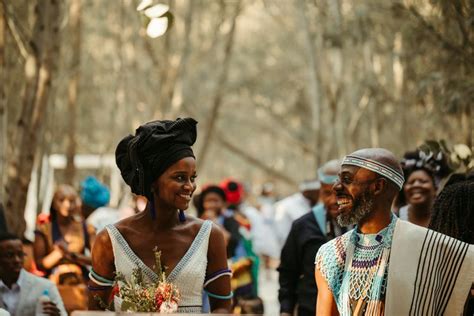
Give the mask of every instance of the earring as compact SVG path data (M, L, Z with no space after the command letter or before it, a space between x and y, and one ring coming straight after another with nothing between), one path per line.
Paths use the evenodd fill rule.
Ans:
M179 221L182 223L186 221L186 217L184 212L183 210L179 210Z

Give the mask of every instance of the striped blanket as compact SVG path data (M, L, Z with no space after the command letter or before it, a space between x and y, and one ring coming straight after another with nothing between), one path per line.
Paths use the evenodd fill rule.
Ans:
M391 251L385 303L385 315L462 315L465 303L474 280L474 246L470 245L436 232L412 224L402 220L398 220L393 237Z

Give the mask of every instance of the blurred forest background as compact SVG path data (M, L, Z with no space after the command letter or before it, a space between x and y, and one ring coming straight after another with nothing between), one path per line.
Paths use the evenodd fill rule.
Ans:
M382 146L400 155L428 139L445 139L452 143L463 143L472 148L474 140L474 3L469 0L194 0L161 0L172 12L172 25L163 36L154 39L147 36L145 15L137 11L139 0L0 0L0 145L1 195L10 227L17 232L24 230L22 217L32 170L41 171L43 158L53 154L64 154L67 158L66 168L56 174L56 183L68 182L76 186L85 176L84 171L76 170L72 161L76 154L112 155L118 141L142 123L150 120L191 116L198 120L198 141L195 146L200 184L232 176L256 187L265 181L274 181L282 194L296 191L298 181L314 177L317 166L328 159L339 157L361 147ZM108 175L98 170L89 172L104 178Z

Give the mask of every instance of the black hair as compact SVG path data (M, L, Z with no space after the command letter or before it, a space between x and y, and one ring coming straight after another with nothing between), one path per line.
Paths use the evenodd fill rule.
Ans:
M466 176L462 176L456 175L450 179L435 201L433 207L433 214L429 228L462 241L472 244L474 243L474 175Z
M200 193L199 199L196 202L198 217L200 217L204 212L204 199L206 195L210 193L214 193L221 197L224 202L226 202L226 198L225 191L221 188L215 185L211 185L207 187Z
M218 186L213 185L206 187L201 193L201 199L204 199L205 196L210 193L215 193L219 195L224 201L225 203L226 199L226 196L224 190Z
M233 181L229 181L227 185L227 189L232 192L237 191L239 187L238 185L239 184Z
M0 242L6 241L9 240L21 240L18 236L12 233L7 232L3 232L1 233L0 234Z

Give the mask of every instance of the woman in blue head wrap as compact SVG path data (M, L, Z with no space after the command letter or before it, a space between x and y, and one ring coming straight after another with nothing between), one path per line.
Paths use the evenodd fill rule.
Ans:
M231 305L230 272L227 266L226 250L223 231L210 221L204 221L191 216L185 216L184 212L188 207L196 187L196 161L191 147L196 139L196 121L190 118L173 121L153 121L139 127L134 136L130 135L121 140L116 149L116 161L124 180L130 187L133 193L146 197L148 201L145 211L108 226L98 235L92 251L92 268L90 286L90 309L101 309L98 303L97 297L107 301L111 293L115 274L119 272L127 279L131 278L133 269L139 268L143 271L146 281L157 282L157 277L152 268L155 262L154 249L161 251L162 260L168 280L177 286L182 296L178 304L178 312L202 313L202 291L206 291L210 298L212 312L228 313Z
M82 213L86 219L98 208L103 207L108 205L110 200L110 192L108 188L104 185L96 178L92 176L89 176L81 182Z

